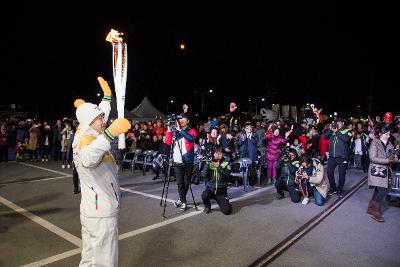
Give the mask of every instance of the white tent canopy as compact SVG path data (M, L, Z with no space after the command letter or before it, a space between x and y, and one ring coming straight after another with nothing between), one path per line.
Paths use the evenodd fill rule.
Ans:
M137 107L130 111L131 115L132 115L131 118L135 120L135 119L140 120L149 120L160 119L165 120L167 116L152 105L147 96L143 98L143 99Z

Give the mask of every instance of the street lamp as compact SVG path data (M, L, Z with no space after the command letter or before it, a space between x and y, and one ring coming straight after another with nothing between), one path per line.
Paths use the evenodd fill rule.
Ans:
M174 102L174 100L169 100L171 101L167 102L166 106L167 116L169 112L168 113L168 108L170 103L173 104Z
M203 92L198 92L200 91L195 90L195 94L200 94L201 96L201 112L203 116L204 114L204 96L208 93ZM212 88L211 90L210 88L208 92L209 93L212 94L213 92Z
M255 103L256 115L258 115L258 102L260 101L255 101ZM265 102L265 98L261 98L261 102ZM250 99L249 100L250 102Z

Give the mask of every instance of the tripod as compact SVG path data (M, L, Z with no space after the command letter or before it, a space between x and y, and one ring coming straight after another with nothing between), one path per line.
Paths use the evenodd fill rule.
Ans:
M162 217L166 219L165 212L167 200L170 181L171 168L173 167L173 153L175 144L177 143L181 154L182 162L183 158L181 148L178 140L177 139L177 134L178 134L175 128L173 128L172 137L172 142L169 153L169 157L167 175L164 181L163 189L161 198L160 202L160 206L163 207ZM189 179L188 184L189 182L189 187L192 197L195 208L197 211L197 206L195 201L193 192L191 186L191 182ZM164 196L164 192L165 194L165 199Z

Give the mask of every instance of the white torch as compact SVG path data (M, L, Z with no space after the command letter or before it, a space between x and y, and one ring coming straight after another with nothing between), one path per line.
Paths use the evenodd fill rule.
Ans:
M116 95L116 100L117 106L118 118L124 118L125 96L126 89L127 69L127 44L123 42L122 35L124 34L112 29L108 35L107 34L106 41L112 42L113 52L112 56L113 58L113 71L114 83ZM123 133L119 135L118 142L118 149L125 149L125 134Z

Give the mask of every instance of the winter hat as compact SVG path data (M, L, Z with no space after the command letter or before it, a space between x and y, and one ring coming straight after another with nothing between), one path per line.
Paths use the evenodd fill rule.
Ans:
M89 125L93 122L96 117L104 113L97 105L91 103L87 103L80 99L77 99L74 103L75 107L77 107L76 113L76 117L78 121L81 125Z

